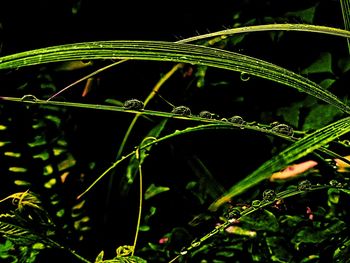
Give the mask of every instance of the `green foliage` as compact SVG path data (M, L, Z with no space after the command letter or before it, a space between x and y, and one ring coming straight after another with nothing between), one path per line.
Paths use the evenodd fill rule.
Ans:
M347 43L350 31L340 29L339 21L330 22L321 20L327 7L322 1L309 4L293 3L294 7L251 15L252 9L232 10L232 28L175 41L127 40L97 41L55 45L0 56L0 82L4 81L0 108L0 185L2 196L0 203L0 258L5 262L46 262L54 257L59 261L104 263L123 262L348 262L350 246L348 202L350 197L349 172L349 140L350 124L347 86L350 64ZM345 29L349 28L348 2L341 1ZM277 181L272 178L277 174L290 174ZM72 13L80 13L79 5L75 4ZM61 90L62 80L72 83ZM311 162L313 166L304 169L298 168ZM111 76L105 72L117 66ZM84 81L84 91L77 90Z

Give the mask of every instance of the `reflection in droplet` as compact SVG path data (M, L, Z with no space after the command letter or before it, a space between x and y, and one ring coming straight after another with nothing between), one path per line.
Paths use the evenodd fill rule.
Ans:
M21 101L26 102L32 103L36 103L38 100L34 95L28 94L29 95L24 95L21 99Z
M188 252L186 248L182 248L184 249L181 249L180 254L182 255L186 255Z
M276 126L280 124L278 121L273 121L275 122L270 123L271 128L272 127Z
M192 247L196 247L200 246L201 242L199 240L195 240L191 242L191 245Z
M330 186L338 188L342 188L343 186L341 183L334 179L332 179L329 183Z
M213 114L208 111L204 110L205 111L201 111L199 114L199 117L208 119L212 119L213 115Z
M312 188L312 184L311 183L309 180L304 180L300 182L299 183L297 189L300 191L306 191L311 189Z
M261 201L259 200L254 200L252 201L252 205L255 209L256 208L260 207L261 203Z
M329 184L330 185L335 187L338 183L338 181L333 179L333 180L330 181Z
M239 124L243 124L244 122L243 118L240 116L236 115L228 119L229 122Z
M125 100L123 107L125 108L123 109L132 110L141 110L145 107L144 106L143 102L136 99L131 99L126 101Z
M292 127L289 126L285 124L278 124L276 125L271 128L271 131L283 134L288 136L292 136L294 132Z
M274 190L270 189L266 189L263 193L263 200L268 201L270 202L275 200L276 196L276 194Z
M184 116L191 116L191 111L188 107L184 106L176 106L178 107L174 107L171 113L172 113Z
M241 213L239 209L238 208L234 208L230 210L227 217L229 219L235 218L239 218L241 215Z
M244 81L248 81L250 79L250 75L249 74L245 72L241 72L240 77L241 80Z

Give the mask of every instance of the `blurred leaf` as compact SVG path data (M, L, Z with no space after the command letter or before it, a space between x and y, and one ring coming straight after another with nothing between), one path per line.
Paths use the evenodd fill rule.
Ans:
M295 246L295 247L298 251L300 245L303 243L314 244L318 244L345 230L347 224L340 220L335 220L334 224L330 223L329 223L321 229L315 228L317 227L308 226L301 228L297 234L293 237L291 241Z
M283 215L280 220L281 224L286 224L289 228L293 228L297 226L300 223L304 221L305 221L305 219L300 217L301 216L284 215Z
M341 115L341 112L330 105L326 104L316 104L310 111L306 118L305 119L302 129L306 131L309 130L314 130L319 129L330 123L335 120L335 118Z
M334 251L333 258L334 262L338 262L349 263L350 261L350 256L349 258L350 252L350 240L349 240L345 242L337 245L338 246L336 250Z
M300 72L303 74L323 73L333 73L332 68L332 57L331 53L327 52L322 52L324 53L321 53L319 58L309 66Z
M299 121L300 110L303 106L303 103L299 102L297 103L295 103L288 107L282 107L278 109L276 113L278 117L279 116L282 116L285 122L290 125L294 127L298 127Z
M301 19L303 23L309 24L313 24L314 19L315 15L315 11L316 11L317 4L307 9L297 11L289 12L286 13L285 16L297 17Z
M348 57L342 57L339 59L337 64L339 68L343 74L347 72L349 69L350 71L350 56L346 56Z
M326 80L322 80L319 84L322 88L327 89L337 80L333 79L324 79Z
M263 210L260 212L256 212L256 213L241 217L240 220L241 223L243 228L259 231L268 231L275 232L279 230L279 224L274 214L271 212L267 210Z
M277 236L268 236L267 238L266 236L266 241L269 251L271 255L271 261L274 262L278 262L285 263L290 262L293 257L293 255L286 249L288 245L284 245L288 243L284 238Z
M152 183L147 189L145 192L144 196L145 200L147 200L163 192L171 190L170 189L169 187L157 186L156 186Z

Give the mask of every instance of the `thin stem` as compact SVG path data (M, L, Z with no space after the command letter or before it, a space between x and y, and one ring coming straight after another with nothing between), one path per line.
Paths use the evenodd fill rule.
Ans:
M120 60L116 62L101 68L93 72L78 80L72 83L64 88L47 99L47 101L49 101L56 97L70 88L75 85L83 81L88 79L101 72L115 66L124 62L128 60L126 59L122 60Z
M136 249L136 244L137 242L140 225L141 220L142 208L143 195L142 180L142 169L140 157L140 150L139 147L136 151L136 158L139 162L138 166L139 174L139 206L137 224L136 231L133 245L132 256L133 256Z

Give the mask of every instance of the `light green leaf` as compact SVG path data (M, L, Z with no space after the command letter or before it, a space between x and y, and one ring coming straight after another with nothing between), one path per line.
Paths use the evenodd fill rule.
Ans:
M144 195L145 200L147 200L163 192L171 190L170 189L169 187L157 186L153 184L151 184L147 189Z
M132 41L109 41L87 42L55 46L28 51L6 56L0 58L0 69L8 69L41 64L81 59L82 60L111 59L124 59L179 62L214 67L234 71L243 72L250 75L267 79L296 89L299 91L304 92L335 106L344 111L350 114L350 107L346 105L334 95L310 80L302 76L291 71L260 59L229 51L197 45L180 43L180 42L175 43L160 41ZM316 28L324 33L338 33L344 36L350 36L349 32L339 30L332 28ZM304 27L299 25L299 30ZM293 31L293 26L288 28Z

